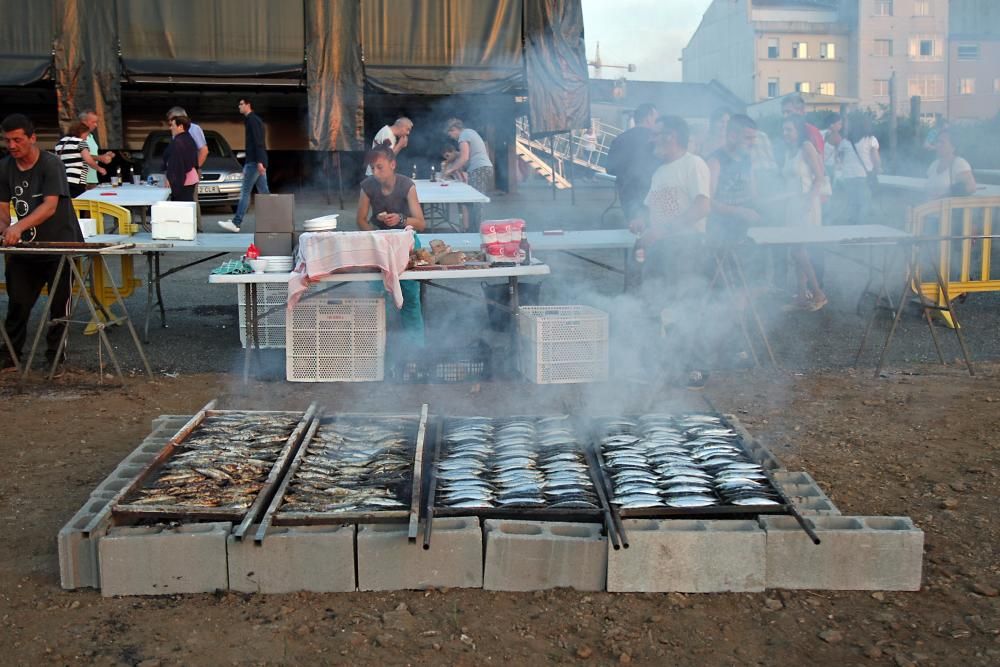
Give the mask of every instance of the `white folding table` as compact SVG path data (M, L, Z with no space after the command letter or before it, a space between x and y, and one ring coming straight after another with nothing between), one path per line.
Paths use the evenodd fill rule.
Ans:
M153 307L153 296L155 291L156 304L159 308L162 326L166 328L165 307L160 286L163 278L183 270L218 258L227 254L245 252L253 240L253 233L228 234L216 233L198 234L194 241L168 240L154 240L149 232L130 235L99 235L91 237L87 241L98 243L127 243L132 246L128 252L145 255L147 262L147 289L146 312L143 330L145 343L149 343L149 324ZM181 264L164 272L160 271L160 256L165 253L209 254L208 256Z
M425 179L414 181L418 199L425 212L428 229L432 229L439 224L447 227L455 231L459 231L459 226L450 220L449 209L451 204L483 204L491 202L489 197L466 183L460 181L440 180L432 182Z
M149 230L149 210L153 204L168 200L170 196L170 190L161 186L141 184L124 184L118 187L100 186L87 190L76 198L82 200L102 201L120 206L129 210L139 219L140 226L144 229ZM129 230L117 230L122 234Z
M508 309L515 315L519 307L518 281L520 277L547 275L551 272L545 263L513 266L470 269L435 269L406 271L399 275L400 280L417 280L450 292L481 301L485 298L438 284L438 281L461 280L466 279L507 278L511 297L509 308L501 304L492 304L498 307ZM246 309L246 322L247 340L244 359L244 382L248 382L251 355L256 354L259 339L257 328L259 320L271 312L258 313L257 285L269 283L289 283L292 273L252 273L254 274L224 275L211 274L208 282L212 284L234 284L243 286ZM350 282L382 282L381 272L366 272L360 273L336 273L320 277L318 281L334 283L328 290ZM516 350L517 330L515 325L511 329L513 340L512 350ZM313 298L327 290L322 290L302 298Z

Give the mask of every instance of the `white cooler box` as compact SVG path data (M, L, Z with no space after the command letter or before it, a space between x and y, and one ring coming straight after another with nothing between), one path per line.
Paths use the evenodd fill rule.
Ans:
M175 202L167 201L153 204L151 208L151 223L152 239L157 240L195 240L197 233L197 202Z

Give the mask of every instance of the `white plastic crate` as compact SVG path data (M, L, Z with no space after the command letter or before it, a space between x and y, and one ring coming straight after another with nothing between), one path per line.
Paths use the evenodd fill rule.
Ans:
M260 319L258 323L258 346L263 349L285 349L286 320L286 308L282 307ZM262 313L276 306L284 306L287 302L287 283L261 283L257 285L258 305L258 313ZM242 285L237 285L239 320L239 329L241 345L247 348L245 291Z
M326 298L321 296L298 302L286 323L286 377L288 381L311 382L346 382L379 381L384 380L384 362L386 335L384 298Z
M524 306L519 309L518 320L520 351L520 370L526 378L537 384L580 383L608 380L608 336L609 326L607 313L587 306L566 305L562 306Z

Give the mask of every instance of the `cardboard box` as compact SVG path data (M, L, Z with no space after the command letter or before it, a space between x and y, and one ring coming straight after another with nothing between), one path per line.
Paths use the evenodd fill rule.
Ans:
M293 245L293 235L291 232L283 233L261 232L257 231L254 236L254 242L261 256L292 255Z
M295 205L294 194L257 194L255 202L255 228L256 232L279 233L292 233L294 229L294 213Z

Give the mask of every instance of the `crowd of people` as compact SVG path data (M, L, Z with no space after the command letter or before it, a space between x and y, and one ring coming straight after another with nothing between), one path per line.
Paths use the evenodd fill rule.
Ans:
M657 306L677 301L684 294L700 293L713 277L720 249L742 242L751 226L805 226L867 224L881 163L879 145L865 114L832 115L825 132L806 121L803 97L794 94L784 99L780 140L773 143L748 115L716 110L697 151L688 150L694 145L688 125L681 117L661 115L651 104L636 107L633 127L620 134L611 145L606 160L607 171L616 177L617 195L630 229L636 236L635 260L641 268L643 291ZM796 285L785 309L815 312L827 306L822 254L811 252L803 245L771 258L771 280L764 280L765 269L750 273L770 289L785 289L788 256L792 260ZM956 155L948 130L939 131L933 144L937 157L926 173L928 198L974 194L975 184L969 163ZM691 366L698 366L698 349L674 351ZM668 326L671 317L666 308L660 312L660 327ZM705 341L696 336L686 336L695 348Z

